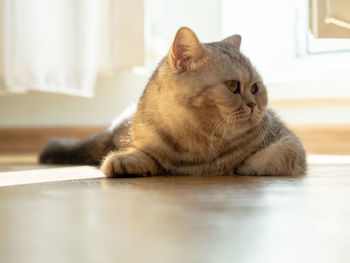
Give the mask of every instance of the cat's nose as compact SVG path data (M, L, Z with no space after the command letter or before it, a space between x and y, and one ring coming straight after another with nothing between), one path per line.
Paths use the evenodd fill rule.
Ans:
M247 106L251 108L252 112L256 106L256 104L254 103L247 103Z

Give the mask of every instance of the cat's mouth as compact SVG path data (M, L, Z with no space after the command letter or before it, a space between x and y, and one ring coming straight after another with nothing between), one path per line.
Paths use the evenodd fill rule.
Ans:
M255 112L256 111L252 110L249 115L248 118L249 121L252 121L255 116Z
M242 113L241 118L238 118L234 121L242 125L246 124L250 125L254 125L254 124L258 123L259 119L260 119L260 115L258 111L255 110L248 113L247 111L244 115Z
M248 126L257 124L261 118L261 111L258 107L254 107L253 109L247 107L247 108L243 107L239 107L239 108L235 110L231 110L227 112L226 111L226 116L223 118L229 123L234 124L240 126L244 126L248 125Z

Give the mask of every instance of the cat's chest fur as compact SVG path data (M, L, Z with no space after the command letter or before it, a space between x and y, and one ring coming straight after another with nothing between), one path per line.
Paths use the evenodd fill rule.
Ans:
M235 134L234 127L227 126L219 132L215 131L208 133L204 133L199 130L193 130L194 128L181 129L181 132L172 132L161 126L148 121L145 123L135 125L131 142L132 146L141 149L147 149L147 153L153 157L162 167L167 173L180 174L196 174L201 175L205 174L210 175L231 174L236 166L241 163L254 152L262 148L267 133L257 127L253 127L239 134Z

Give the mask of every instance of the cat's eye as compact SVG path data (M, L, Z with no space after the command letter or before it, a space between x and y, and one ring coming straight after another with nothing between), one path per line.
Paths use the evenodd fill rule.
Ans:
M236 94L240 93L240 82L236 80L229 80L224 82L227 88L232 92Z
M254 84L250 87L250 91L252 94L256 94L259 90L258 84L256 83Z

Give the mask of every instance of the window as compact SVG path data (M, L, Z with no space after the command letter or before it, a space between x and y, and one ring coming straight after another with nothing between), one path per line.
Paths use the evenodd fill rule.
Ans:
M269 87L271 98L350 98L350 80L348 76L350 72L350 52L328 52L333 50L341 50L346 51L350 45L348 39L341 42L335 43L330 40L326 41L312 40L308 34L308 0L291 1L285 0L268 0L264 1L254 0L223 0L223 35L227 36L236 33L241 34L243 39L242 46L242 51L250 58L264 78Z

